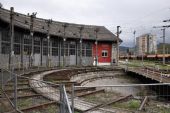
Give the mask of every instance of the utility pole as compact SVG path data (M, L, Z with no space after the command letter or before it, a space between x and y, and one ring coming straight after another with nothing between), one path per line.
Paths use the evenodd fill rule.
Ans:
M159 27L154 26L153 28L164 28L160 30L164 31L163 32L163 61L162 61L164 66L165 62L165 29L170 27L170 25L166 25L164 26L157 26ZM170 22L170 20L165 20L162 22Z
M50 55L51 57L50 52L50 26L52 22L51 18L50 20L46 21L47 25L47 54L48 52L47 57L47 67L50 67Z
M14 41L14 9L12 6L10 9L10 34L11 40L10 41L11 45L10 46L10 50L9 63L9 67L10 71L12 67L14 52L14 48L13 50L14 46L13 48L14 44L13 45Z
M135 41L136 37L135 36L136 32L135 29L133 33L134 35L134 61L136 57L136 39Z
M163 65L165 65L165 28L161 29L163 32Z
M29 66L32 67L33 65L33 60L34 58L33 59L34 55L33 57L34 53L34 40L33 36L34 30L33 31L34 23L34 18L35 18L37 13L32 13L32 15L30 17L30 32L31 46L31 56L29 62Z
M97 28L95 29L96 39L95 43L96 45L96 51L95 62L95 66L97 66L98 62L98 36L99 28Z
M144 65L143 58L145 49L143 52L143 45L142 47L142 66Z
M14 73L14 64L13 66L14 60L14 9L12 6L10 9L10 31L11 43L10 47L11 45L10 52L9 67L11 74L10 72L12 79L13 77L14 89L14 104L15 110L19 109L17 107L17 75L12 73Z
M117 61L116 62L118 67L119 63L119 37L120 31L119 30L120 26L117 26Z
M83 44L82 39L82 32L84 28L82 25L80 28L79 34L80 32L80 66L82 66L82 42Z
M168 20L163 20L163 22L170 22L170 19L166 19Z
M68 24L65 23L63 26L63 30L64 28L63 33L63 67L65 67L65 62L66 64L65 59L65 47L66 35L65 37L66 33L66 27L68 27Z

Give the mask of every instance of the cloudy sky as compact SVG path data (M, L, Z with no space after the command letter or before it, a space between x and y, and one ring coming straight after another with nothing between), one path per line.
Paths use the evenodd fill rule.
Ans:
M133 31L136 30L136 37L145 33L149 33L156 34L159 42L163 41L160 37L162 36L161 28L156 29L152 27L155 26L170 25L170 23L163 23L162 21L170 18L170 0L0 0L0 1L4 8L9 9L14 6L15 11L26 14L28 13L37 12L37 17L48 19L52 19L58 21L74 23L83 24L97 25L101 25L106 27L114 33L116 33L116 27L117 25L121 26L122 33L120 37L123 41L122 45L132 47L134 42L134 38ZM170 43L170 27L166 31L166 42Z

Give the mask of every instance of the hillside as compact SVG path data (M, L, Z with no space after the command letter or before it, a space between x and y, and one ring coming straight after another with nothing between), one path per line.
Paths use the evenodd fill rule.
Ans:
M162 50L163 46L163 43L159 43L157 47L158 52L156 53L161 54L163 53L163 48ZM165 46L165 52L166 54L170 54L170 44L168 43L166 43Z

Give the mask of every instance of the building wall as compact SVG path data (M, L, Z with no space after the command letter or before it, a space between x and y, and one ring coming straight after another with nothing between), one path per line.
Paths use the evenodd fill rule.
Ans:
M106 43L99 43L97 47L98 49L97 55L98 57L98 64L101 65L99 64L103 65L102 64L110 65L112 56L112 44ZM95 59L96 53L96 44L93 44L93 56ZM104 55L102 54L106 53L107 51L107 56L106 54Z
M157 52L157 39L156 35L153 35L149 37L149 46L150 44L149 49L149 53L153 53L156 54Z
M80 40L76 38L69 38L67 37L65 45L63 43L63 37L51 36L50 35L50 39L49 50L48 49L48 45L47 34L45 34L34 32L33 35L34 40L33 45L33 50L34 48L33 55L33 66L47 66L47 61L48 51L50 51L49 53L50 63L51 66L63 66L65 62L65 67L66 66L75 65L79 65L80 63ZM14 57L13 62L12 62L16 68L20 67L22 63L24 67L28 68L30 66L31 62L32 41L32 37L30 37L30 32L29 30L16 27L14 27ZM11 42L9 29L8 24L4 24L5 27L0 26L0 60L1 66L5 66L8 67L9 63L10 48ZM93 64L95 55L95 47L94 40L88 40L83 38L82 45L82 65L86 66L91 65ZM107 42L100 42L98 46L98 62L101 63L105 64L109 64L113 61L110 59L113 59L112 54L113 54L112 49L112 44L111 42L105 43ZM65 58L63 58L63 48L65 48ZM102 56L103 52L103 51L107 52L107 56ZM74 54L71 53L74 51ZM63 61L64 59L65 61L64 63Z
M147 35L143 35L139 37L137 37L136 41L137 51L137 55L139 55L139 56L143 54L157 53L157 40L156 35L146 34Z
M116 63L117 53L117 47L116 49L117 45L116 44L112 44L112 63Z
M69 40L66 40L65 45L66 46L63 46L63 41L61 37L59 40L59 37L50 37L49 51L50 65L53 66L63 66L65 62L65 67L66 66L75 65L79 65L80 63L80 44L78 43L79 41L73 39ZM15 30L14 45L14 58L13 63L15 68L17 68L21 67L21 61L23 61L23 66L26 68L28 68L30 64L31 56L31 48L32 48L30 35L28 34L17 32ZM47 66L47 51L48 53L47 47L48 49L47 42L47 38L43 36L36 34L34 36L34 47L33 62L33 66ZM10 31L2 30L0 32L0 59L1 67L4 66L7 68L9 64L10 43L10 38L8 34L9 32ZM89 41L84 41L82 45L83 45L82 50L82 65L86 66L94 64L93 63L92 50L92 46L93 42ZM64 63L63 60L63 47L66 47L65 48L65 61Z

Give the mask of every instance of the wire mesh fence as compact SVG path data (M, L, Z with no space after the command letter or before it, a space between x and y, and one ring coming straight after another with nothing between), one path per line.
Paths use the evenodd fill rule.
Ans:
M102 108L107 108L107 109L111 108L116 110L116 112L133 112L159 113L157 112L161 113L163 112L168 113L170 109L170 103L169 105L170 97L170 83L154 83L152 84L129 84L109 85L94 85L90 84L86 86L75 86L75 89L86 88L91 88L93 87L97 89L98 90L103 89L106 91L103 93L98 93L88 96L85 97L85 100L89 102L93 102L97 103L99 109ZM92 111L94 110L93 108Z
M65 87L64 82L62 84L44 81L43 77L45 77L41 75L45 74L47 75L54 71L51 69L54 69L57 73L56 68L51 68L44 66L35 67L30 68L26 69L21 67L21 70L15 69L14 68L13 73L6 69L1 69L1 80L2 98L6 97L8 99L9 105L11 105L19 111L17 112L28 112L32 113L36 112L47 113L57 113L55 112L64 113L69 113L74 112L74 108L82 110L94 110L97 106L97 109L101 110L112 109L122 111L134 112L139 111L144 109L148 112L154 112L152 113L160 112L164 112L159 108L163 107L165 111L166 110L170 110L169 104L167 104L170 99L170 83L164 83L142 84L123 84L125 83L114 85L100 85L105 81L101 81L106 79L105 83L107 83L115 77L111 75L108 75L116 72L112 72L106 73L106 71L98 72L93 72L93 69L91 75L81 74L89 71L90 74L90 68L85 69L80 69L76 71L73 76L73 80L77 81L82 80L85 82L80 81L82 86L72 86L72 90ZM97 90L93 91L87 91L81 93L87 96L83 99L78 97L77 89L87 89L92 87ZM15 110L9 107L8 109L0 109L2 113ZM96 91L101 91L101 89L104 89L104 93L98 93L91 95L88 93L93 93ZM97 81L99 79L101 80L96 85L94 81ZM67 72L71 75L71 70ZM71 94L67 94L68 91L73 91L69 93ZM104 113L104 110L99 112ZM50 69L50 72L46 71ZM142 102L144 104L142 107Z
M1 99L2 99L6 100L3 102L8 104L6 105L1 105L0 108L0 113L9 112L16 112L14 111L21 112L27 112L34 113L32 112L53 113L59 112L62 113L68 113L68 112L67 112L70 107L70 103L66 103L69 101L65 101L67 98L67 94L65 90L62 90L66 87L59 87L59 84L55 84L50 82L46 82L42 80L31 79L31 76L34 74L43 72L49 70L54 69L54 67L49 67L40 65L40 66L21 68L20 69L16 68L12 70L8 70L8 68L1 68ZM64 104L64 112L60 112L60 106L61 102L63 106ZM64 98L63 97L61 101L59 97L60 93L60 91L62 93ZM55 97L56 95L56 100L51 99L50 97ZM39 92L39 90L45 90L45 92ZM57 88L54 91L53 88ZM9 107L4 108L6 107L5 106L11 106ZM38 110L35 108L39 108ZM33 82L30 81L32 80Z

